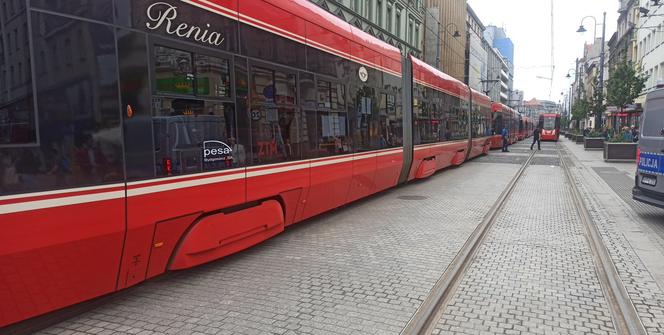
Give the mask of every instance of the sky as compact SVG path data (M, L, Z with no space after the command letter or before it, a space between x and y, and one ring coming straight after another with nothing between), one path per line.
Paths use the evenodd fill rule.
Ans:
M573 78L576 58L582 57L584 43L592 43L594 31L594 21L590 17L583 21L587 33L576 33L584 16L594 16L597 20L597 38L601 38L603 12L607 12L606 23L606 42L616 30L618 16L619 0L467 0L485 26L492 25L505 28L507 34L514 44L514 89L523 90L525 101L534 98L558 102L563 100L562 92L568 93ZM553 80L548 80L551 76L551 2L553 2L553 42L553 63L554 67ZM565 78L569 71L571 79Z

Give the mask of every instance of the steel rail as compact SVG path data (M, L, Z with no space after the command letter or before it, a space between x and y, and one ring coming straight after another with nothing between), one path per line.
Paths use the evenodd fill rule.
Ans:
M503 208L525 171L532 161L536 152L534 151L523 164L487 213L441 276L420 306L413 315L402 331L401 335L430 334L455 292L478 251Z
M572 197L573 202L583 226L588 243L590 247L599 281L605 297L607 299L614 326L618 334L646 335L647 332L625 287L612 260L608 250L604 244L599 230L592 219L566 161L566 151L559 149L560 161L568 182Z

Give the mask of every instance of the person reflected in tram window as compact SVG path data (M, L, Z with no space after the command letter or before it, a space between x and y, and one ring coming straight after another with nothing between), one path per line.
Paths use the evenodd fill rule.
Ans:
M54 175L54 186L59 187L67 185L67 179L71 172L71 162L68 156L64 152L62 144L58 142L54 142L51 144L50 157L46 159L48 160L47 166L49 167L47 173L49 175Z
M80 182L89 181L94 174L95 176L97 166L94 155L92 145L93 140L91 135L85 134L78 137L75 145L76 147L74 152L75 166L76 167L75 174L76 178L81 179Z
M452 132L450 128L449 124L446 124L446 126L444 136L445 141L448 141L452 139Z
M34 153L31 149L26 148L21 151L21 154L18 159L15 163L15 167L17 174L18 172L20 182L26 187L32 189L36 186L37 182L36 177L39 172L39 167L40 165L37 158Z
M19 176L16 170L16 167L14 163L14 158L9 154L5 154L0 157L0 194L5 194L18 189L19 181Z
M246 154L244 146L241 144L237 143L235 137L230 137L229 140L229 145L231 148L232 152L232 156L233 166L236 167L244 166L246 159Z
M538 149L539 150L541 150L541 146L540 148L541 142L540 138L541 134L541 130L538 125L533 132L533 141L530 149L533 150L534 144L537 143Z
M508 148L509 144L509 132L507 128L508 127L504 127L501 134L503 143L502 148L502 152L509 152Z
M379 149L383 149L388 147L388 143L383 133L380 134L379 145Z

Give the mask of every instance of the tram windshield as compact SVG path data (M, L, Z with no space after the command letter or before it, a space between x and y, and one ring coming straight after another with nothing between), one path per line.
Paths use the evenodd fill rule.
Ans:
M555 129L556 121L556 119L554 118L544 118L544 120L543 129L547 130L551 130Z

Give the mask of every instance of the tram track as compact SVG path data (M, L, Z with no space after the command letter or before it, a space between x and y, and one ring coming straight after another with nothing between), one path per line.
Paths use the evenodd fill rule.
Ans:
M566 177L572 197L572 201L577 211L579 219L583 226L584 230L592 255L600 285L607 301L612 320L618 334L646 335L647 332L625 287L622 282L616 268L606 247L603 242L599 230L593 221L590 213L587 208L576 183L566 159L567 154L565 150L558 147L558 151L562 168Z
M507 203L527 168L533 163L535 152L533 152L523 164L461 249L434 286L427 297L401 332L402 335L421 334L431 334L444 313L473 262L479 250ZM568 163L565 152L557 145L557 151L565 179L569 185L572 202L587 242L601 289L608 304L608 308L617 334L628 334L641 335L647 333L630 298L628 293L620 278L598 229L595 225L576 184Z
M402 335L431 334L437 322L445 311L445 307L453 297L465 274L471 265L475 256L479 250L506 203L510 197L527 168L532 162L536 152L533 151L517 172L479 224L434 286L428 295L401 332Z

